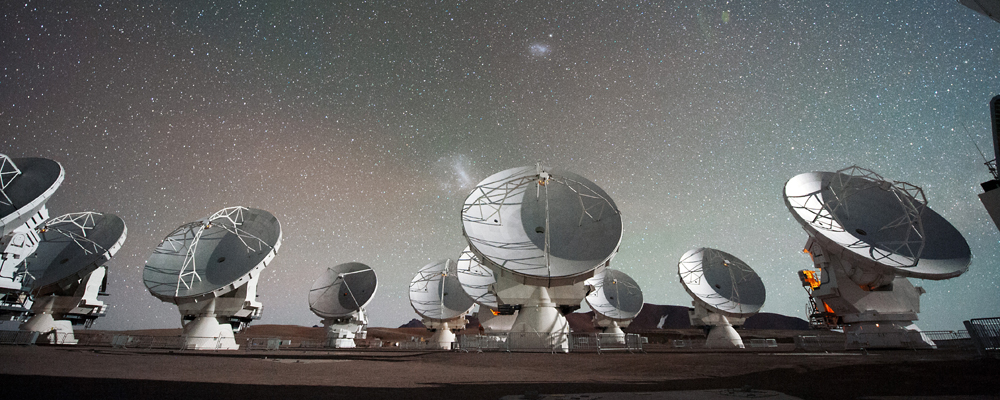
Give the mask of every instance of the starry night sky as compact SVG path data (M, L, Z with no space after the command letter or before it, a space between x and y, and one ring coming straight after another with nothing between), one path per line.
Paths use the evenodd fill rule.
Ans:
M963 319L996 316L1000 303L1000 234L978 200L979 183L990 178L976 144L992 159L987 100L1000 91L1000 25L950 0L924 1L730 1L583 2L329 1L260 2L144 1L138 6L109 2L51 1L3 2L0 50L0 151L12 157L47 157L61 162L67 178L48 206L53 216L80 211L111 212L124 218L129 239L110 265L109 312L94 328L133 329L180 327L178 309L151 296L142 283L142 267L156 245L174 228L234 204L265 209L279 217L284 233L283 247L258 284L264 317L256 323L315 325L321 320L309 311L306 293L324 268L351 260L369 264L381 282L369 309L372 326L397 326L417 317L407 301L408 281L427 262L458 256L465 246L460 221L461 204L475 183L500 170L540 162L574 171L603 187L621 208L625 229L621 250L612 265L636 279L650 303L690 305L676 273L679 257L691 247L714 247L738 256L760 274L768 291L763 311L805 317L807 298L795 272L813 265L802 249L807 237L781 201L784 182L800 172L837 170L855 164L924 187L931 206L964 233L975 255L969 273L948 281L914 281L927 289L918 325L925 330L958 330Z

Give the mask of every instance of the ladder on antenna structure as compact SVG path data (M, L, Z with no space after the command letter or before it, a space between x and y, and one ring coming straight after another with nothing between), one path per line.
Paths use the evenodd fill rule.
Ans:
M835 315L820 308L820 303L813 297L809 288L805 288L808 294L809 306L813 312L809 316L809 320L810 328L815 329L832 329L840 327L838 319Z

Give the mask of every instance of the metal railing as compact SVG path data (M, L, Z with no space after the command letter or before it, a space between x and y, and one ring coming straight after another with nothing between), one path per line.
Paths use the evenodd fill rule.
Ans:
M462 335L458 336L453 348L460 351L471 352L503 351L508 352L591 352L618 351L639 352L643 351L643 339L637 334L627 334L583 333L559 334L520 332L503 332L480 335Z
M841 351L845 350L845 341L843 337L835 336L807 335L799 335L794 338L795 350L812 351Z
M998 358L1000 358L1000 317L994 318L983 318L973 319L963 322L968 331L968 333L980 356Z
M772 338L773 339L749 339L749 347L754 348L774 348L778 347L777 340Z
M39 332L23 331L0 331L0 345L34 345L39 335Z

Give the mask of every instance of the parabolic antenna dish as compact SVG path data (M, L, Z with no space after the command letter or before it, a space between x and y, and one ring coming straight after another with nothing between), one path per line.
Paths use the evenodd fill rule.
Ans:
M499 267L528 278L554 279L583 276L610 260L617 253L622 237L622 220L618 209L608 194L591 181L568 171L538 166L509 169L495 174L480 182L467 199L462 210L463 228L472 250L479 255L484 264Z
M685 289L695 300L711 310L729 317L745 317L758 313L764 303L766 295L763 283L758 275L746 263L732 255L719 250L708 248L695 248L685 253L678 264L678 274Z
M641 311L643 304L643 295L640 287L630 276L618 270L604 269L602 272L587 280L586 284L593 286L594 290L585 298L591 309L602 316L615 320L631 320Z
M40 242L34 254L27 264L28 275L34 279L31 285L31 293L37 296L51 294L76 283L111 259L121 247L127 237L127 229L123 220L116 215L105 213L83 212L63 215L49 220L39 229Z
M35 215L55 192L64 179L65 174L61 165L57 161L41 158L24 158L12 159L0 153L0 236L6 235Z
M477 255L467 247L460 256L457 262L457 276L466 294L476 303L492 309L498 309L498 304L496 294L493 290L492 285L496 284L496 279L492 270L481 264Z
M466 295L458 278L455 263L449 259L431 263L421 268L412 280L409 289L409 296L411 305L420 316L433 320L442 321L457 318L471 309L474 304L471 298Z
M813 172L797 175L787 182L784 189L785 204L799 223L822 244L839 246L856 256L863 268L870 268L902 276L936 280L952 278L966 272L971 260L971 250L961 233L940 215L927 206L927 201L921 188L904 182L889 182L873 172L857 167L851 167L837 172Z
M220 296L237 288L250 279L250 275L264 268L276 254L281 242L281 229L277 218L268 211L243 207L229 207L215 213L207 219L182 225L169 234L151 255L144 268L143 279L146 286L153 295L165 301L194 298L206 295Z
M315 282L309 292L308 299L311 310L317 315L323 318L335 318L349 316L365 307L371 300L377 288L377 277L374 271L367 265L355 262L350 262L327 268Z

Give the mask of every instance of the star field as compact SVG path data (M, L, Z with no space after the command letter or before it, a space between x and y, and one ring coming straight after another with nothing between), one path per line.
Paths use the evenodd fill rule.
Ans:
M995 316L1000 304L1000 235L978 199L979 183L990 178L976 147L991 149L987 101L1000 89L1000 25L952 1L749 2L733 1L598 2L308 1L266 2L145 1L138 5L119 2L32 1L0 5L5 22L0 37L0 151L13 157L47 157L62 163L67 178L48 205L52 216L81 211L111 212L124 218L129 237L110 265L108 315L96 323L101 330L180 327L176 306L154 299L142 284L142 269L153 248L174 228L235 204L264 209L278 216L285 236L279 253L257 287L264 309L259 323L313 325L321 320L308 310L307 291L325 268L348 261L364 262L377 272L380 286L368 308L372 326L397 326L416 317L407 299L407 284L421 266L443 258L456 259L465 246L459 216L461 204L476 183L497 171L541 162L576 172L599 184L619 205L626 231L613 266L634 278L651 304L691 304L676 275L678 258L691 247L714 247L738 256L759 273L768 291L763 311L805 317L807 299L795 272L813 266L802 250L807 237L781 201L783 182L802 171L833 171L855 164L924 188L931 206L966 236L975 257L968 273L947 281L913 281L926 289L918 325L925 330L959 330L964 319Z

